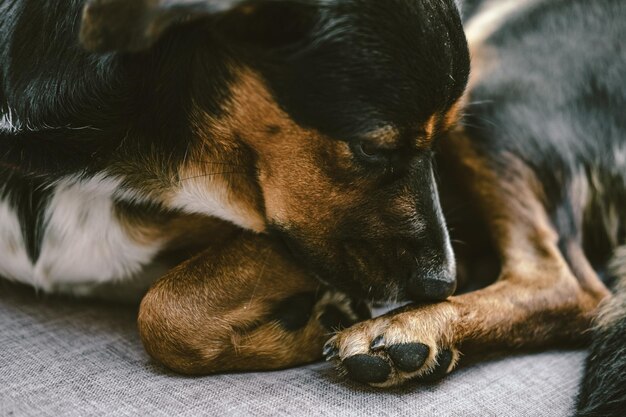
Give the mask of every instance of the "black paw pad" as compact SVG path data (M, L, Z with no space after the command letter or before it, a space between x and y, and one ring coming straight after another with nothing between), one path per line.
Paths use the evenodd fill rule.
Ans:
M438 364L433 371L433 372L424 376L419 379L421 382L425 382L430 383L436 382L442 379L447 375L447 371L452 361L453 357L452 352L446 349L439 352L437 359Z
M427 345L419 343L407 343L403 344L398 344L390 346L387 350L389 356L399 370L406 372L414 372L420 369L424 364L429 354L430 350Z
M348 376L353 380L363 383L381 383L386 381L391 372L391 367L386 361L379 357L362 354L349 357L342 362L348 372Z

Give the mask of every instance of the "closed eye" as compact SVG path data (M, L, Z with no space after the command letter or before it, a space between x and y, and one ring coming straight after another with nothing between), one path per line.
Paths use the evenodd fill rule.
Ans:
M388 164L397 152L397 149L384 146L378 145L369 140L354 141L350 146L353 154L361 163L373 165L384 165Z

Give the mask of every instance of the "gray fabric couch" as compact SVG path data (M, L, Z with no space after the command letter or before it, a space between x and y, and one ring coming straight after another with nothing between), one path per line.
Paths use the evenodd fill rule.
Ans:
M45 296L25 287L16 286L0 280L0 416L208 416L362 416L371 417L408 415L425 416L564 416L571 414L584 357L583 351L555 351L493 359L464 366L446 380L434 386L414 385L387 392L376 391L341 380L325 362L278 372L224 375L198 378L184 377L170 373L152 362L143 350L135 326L136 308L110 304Z

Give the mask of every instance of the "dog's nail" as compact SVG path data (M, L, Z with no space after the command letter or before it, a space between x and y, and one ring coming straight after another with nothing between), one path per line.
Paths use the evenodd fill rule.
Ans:
M332 340L327 341L323 348L322 354L325 356L327 356L331 354L332 353L337 351L337 349L334 343L334 339L330 339Z
M372 342L369 348L373 351L377 351L381 350L385 348L385 339L383 335L378 335Z
M330 356L337 356L338 352L338 349L333 346L328 346L330 347L325 347L322 353L323 355L324 356L328 358Z

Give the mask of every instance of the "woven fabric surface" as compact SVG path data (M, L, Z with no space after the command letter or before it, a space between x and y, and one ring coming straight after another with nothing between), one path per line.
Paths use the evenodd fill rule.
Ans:
M571 413L584 358L583 351L555 351L496 358L464 366L443 382L432 386L411 385L390 391L378 391L350 383L337 376L328 364L323 363L277 372L223 375L197 378L182 377L169 372L152 362L142 348L135 325L136 308L105 303L44 296L30 289L0 281L0 416L272 416L357 416L370 417L414 415L419 416L567 416Z

